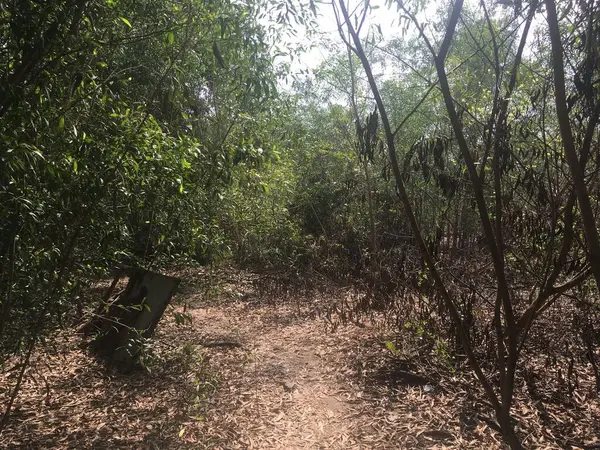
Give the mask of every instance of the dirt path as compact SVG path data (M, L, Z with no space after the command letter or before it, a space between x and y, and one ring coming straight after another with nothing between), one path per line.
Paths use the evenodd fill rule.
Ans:
M107 367L87 352L84 342L70 330L58 335L33 358L9 426L0 438L0 448L33 449L354 449L499 448L498 441L488 427L473 416L467 395L459 390L451 392L438 385L432 390L428 380L418 374L418 368L391 355L381 344L380 330L373 326L342 326L332 333L314 311L321 299L305 294L293 300L244 292L245 283L233 283L210 302L194 285L178 296L179 307L163 316L145 361L148 371L120 374ZM17 371L0 372L0 395L7 396ZM182 325L176 318L182 314L191 319ZM323 295L323 300L331 303L331 295Z
M315 298L266 303L261 297L251 298L190 309L197 339L219 381L219 388L206 400L206 421L191 430L190 438L197 442L203 440L209 448L272 449L389 449L410 448L480 448L479 443L468 443L460 437L460 409L463 403L437 389L434 393L426 390L428 380L411 371L405 363L394 364L389 353L381 344L381 330L373 325L345 325L331 332L320 317L313 315ZM485 448L496 448L494 440L488 441ZM207 442L206 436L214 437L215 441Z
M261 307L250 310L242 304L223 307L204 308L192 311L194 322L205 334L204 338L214 356L212 362L219 354L228 353L238 362L228 361L231 371L225 371L229 394L233 392L241 398L234 420L238 426L237 442L241 446L256 448L302 449L307 448L348 448L356 444L353 418L358 413L351 403L351 394L337 381L339 348L336 343L340 336L326 334L322 323L298 316L293 310L286 308ZM241 344L241 348L231 349L225 343ZM231 398L226 394L219 399L226 404Z

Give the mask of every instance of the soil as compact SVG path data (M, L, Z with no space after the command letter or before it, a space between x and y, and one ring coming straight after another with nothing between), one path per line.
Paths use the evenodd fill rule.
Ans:
M166 313L144 358L145 369L121 375L88 353L83 338L66 329L35 355L8 426L0 437L1 448L36 448L263 449L503 448L488 412L468 372L439 371L433 364L425 368L383 345L387 325L375 319L333 327L322 317L333 296L339 299L350 294L342 289L332 292L307 291L293 294L279 289L268 294L257 288L251 276L237 275L210 294L191 283L176 299L177 306ZM526 442L530 448L564 448L567 436L579 436L593 442L597 435L598 400L585 399L587 409L557 416L559 409L547 409L564 427L562 437L548 427L546 432L538 411L526 403L516 405L517 413L527 417ZM7 395L18 371L9 367L0 377L0 393Z

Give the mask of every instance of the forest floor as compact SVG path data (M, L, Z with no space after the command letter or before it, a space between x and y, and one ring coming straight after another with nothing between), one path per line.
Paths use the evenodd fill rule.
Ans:
M144 359L147 370L124 375L106 367L87 353L83 340L69 331L56 336L33 360L9 424L0 439L1 448L124 448L175 449L183 448L272 449L503 448L486 411L469 376L436 372L434 365L425 369L393 354L383 343L386 325L376 319L334 327L323 319L332 292L295 294L257 289L254 275L236 272L213 293L189 283L178 296L175 308L167 312ZM527 440L531 448L562 448L560 437L552 438L554 429L534 410L519 404L519 418L529 420ZM582 423L580 416L551 412L559 424L571 421L574 427L596 427L598 418ZM13 385L16 370L2 373L0 386ZM588 413L598 412L597 400ZM340 288L336 295L350 295Z

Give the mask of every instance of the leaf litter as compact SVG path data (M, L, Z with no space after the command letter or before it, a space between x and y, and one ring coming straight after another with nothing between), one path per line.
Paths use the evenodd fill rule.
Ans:
M337 326L334 332L321 317L330 303L347 300L348 291L338 286L304 290L268 289L260 275L236 271L213 293L202 290L196 278L206 279L205 275L189 271L178 275L189 281L177 298L175 308L162 319L150 348L147 368L124 375L112 370L87 352L84 340L69 330L58 333L34 355L8 426L0 438L0 447L19 449L108 448L188 449L497 449L504 448L479 388L467 369L458 372L413 351L407 360L382 345L382 336L390 332L386 321L375 317L361 323ZM538 387L538 396L532 396L526 387L517 391L514 414L519 421L519 431L527 448L579 448L575 444L594 444L600 436L600 413L598 396L593 394L593 377L583 370L567 406L552 386ZM17 359L0 374L0 395L7 399L19 368ZM187 314L191 321L182 324L174 313ZM532 356L526 361L530 368L542 364Z

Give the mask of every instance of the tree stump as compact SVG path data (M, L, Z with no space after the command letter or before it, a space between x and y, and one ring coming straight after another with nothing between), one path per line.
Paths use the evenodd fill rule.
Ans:
M93 318L80 329L86 334L97 333L90 347L99 355L110 359L124 370L133 366L137 360L141 349L140 344L140 338L147 338L152 335L181 280L179 279L139 268L121 265L115 271L115 277L102 303ZM110 299L112 294L119 281L125 277L129 277L126 288Z

